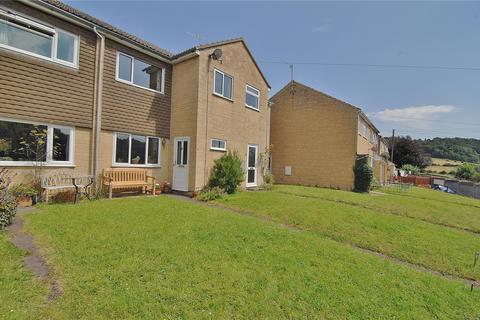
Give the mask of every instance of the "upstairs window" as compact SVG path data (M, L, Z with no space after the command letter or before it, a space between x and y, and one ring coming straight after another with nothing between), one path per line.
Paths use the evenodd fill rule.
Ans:
M246 98L245 103L246 107L252 108L253 109L259 111L259 107L260 91L257 89L249 85L246 85Z
M73 157L74 129L69 127L64 127L7 120L0 120L0 165L24 165L29 166L38 164L69 165L73 164Z
M157 137L152 137L122 133L116 133L115 135L114 166L160 166L160 139Z
M163 93L164 69L155 66L142 61L124 53L118 52L117 55L117 80L123 82L136 86Z
M215 94L231 100L232 99L233 89L233 77L224 73L219 70L215 69L214 74L214 92Z
M79 45L78 36L69 33L56 28L50 27L12 13L4 11L0 9L0 46L9 49L74 67L78 66L78 47Z

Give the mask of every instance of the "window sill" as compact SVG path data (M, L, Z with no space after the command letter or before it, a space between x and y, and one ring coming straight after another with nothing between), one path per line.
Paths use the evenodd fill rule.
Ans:
M246 104L245 103L245 107L255 111L258 112L260 112L260 109L259 108L257 109L253 107Z
M133 164L114 164L113 163L112 168L162 168L162 166L160 165L145 165L139 164L137 165Z
M121 83L124 84L141 89L154 93L163 95L164 93L165 92L155 90L150 88L148 88L138 85L135 84L119 78L116 78L116 81Z
M8 51L14 54L18 54L23 56L41 61L47 62L55 65L58 66L64 67L73 70L79 70L79 65L78 61L75 63L64 62L61 60L52 58L29 52L30 51L23 50L8 46L9 45L0 44L0 48L6 51Z
M234 101L233 99L226 97L217 93L213 92L213 95L226 100L233 103Z
M216 148L211 147L210 150L213 151L221 152L225 152L228 150L224 149Z

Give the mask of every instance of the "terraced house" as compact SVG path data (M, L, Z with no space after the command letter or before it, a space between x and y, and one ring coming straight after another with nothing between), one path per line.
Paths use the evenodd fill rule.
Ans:
M374 179L381 184L391 181L393 173L393 165L384 157L383 153L388 152L384 141L380 136L378 130L361 109L293 80L272 97L271 143L273 144L272 157L272 171L277 182L288 184L298 184L336 188L347 190L353 189L354 181L353 167L358 156L368 156L374 173Z
M0 167L9 167L22 178L40 164L45 172L61 170L84 174L98 175L105 168L144 168L159 181L171 181L174 189L181 191L194 191L203 187L207 180L212 163L228 149L237 150L244 160L247 188L261 183L258 165L259 154L269 143L269 123L270 111L267 104L269 86L243 39L234 39L195 47L178 54L174 54L60 2L52 0L19 0L0 2ZM29 141L37 139L44 135L43 143L29 149Z

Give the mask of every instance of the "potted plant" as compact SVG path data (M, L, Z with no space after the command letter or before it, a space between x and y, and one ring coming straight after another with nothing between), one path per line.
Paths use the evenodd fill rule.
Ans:
M10 192L16 197L18 205L21 207L25 207L32 206L33 202L33 198L37 196L38 194L37 190L32 186L22 183L24 184L13 185L15 186L10 187Z

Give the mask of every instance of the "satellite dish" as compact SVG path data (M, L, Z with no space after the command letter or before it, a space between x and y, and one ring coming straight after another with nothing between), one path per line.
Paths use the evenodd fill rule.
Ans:
M218 48L217 49L216 48L212 54L212 57L216 60L221 60L222 54L222 50Z

